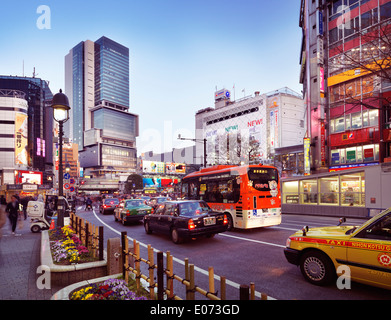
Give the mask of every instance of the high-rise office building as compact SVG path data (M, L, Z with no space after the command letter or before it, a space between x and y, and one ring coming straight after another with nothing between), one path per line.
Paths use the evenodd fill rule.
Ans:
M19 123L27 122L21 138L26 140L26 144L21 150L15 150L15 158L20 158L15 163L15 169L36 171L42 173L42 184L50 186L52 182L53 153L52 149L53 141L53 113L51 108L49 107L53 96L46 81L35 77L0 76L0 89L6 89L5 92L19 91L23 93L28 105L26 109L15 107L14 109L6 108L2 108L2 112L6 113L5 119L14 112L16 115L15 126ZM12 141L15 135L15 131L12 136L2 136L2 138ZM5 151L4 155L10 154L14 151ZM5 125L3 130L7 130Z
M303 39L301 49L301 66L300 81L303 85L304 97L308 115L308 122L305 147L311 156L311 164L307 171L312 173L381 163L391 160L391 91L390 70L391 0L302 0L301 4L299 24L303 31Z
M127 173L135 171L137 159L136 152L136 138L138 134L138 115L129 112L129 48L105 37L101 38L94 42L87 40L81 42L74 47L65 58L65 92L69 99L71 107L71 118L66 124L65 129L72 141L78 145L80 165L84 169L84 173L96 177L103 176L107 172Z

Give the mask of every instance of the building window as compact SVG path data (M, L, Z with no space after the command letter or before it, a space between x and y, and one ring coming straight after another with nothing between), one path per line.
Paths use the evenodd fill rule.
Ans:
M341 206L365 206L365 172L359 172L340 176L341 186Z
M300 203L303 204L317 204L317 197L318 193L317 186L317 181L316 179L312 179L310 180L301 180L300 183Z
M378 120L378 110L369 110L368 115L369 113L369 126L377 126L379 125Z
M351 128L351 119L350 114L349 114L345 116L345 124L346 130L350 130Z
M299 198L298 181L286 181L288 182L283 182L283 203L288 204L298 204L299 202Z
M362 113L360 112L355 113L351 114L351 125L352 129L358 129L362 127Z
M319 189L320 193L319 194L320 204L325 205L338 205L339 203L339 185L338 176L331 176L333 177L329 177L321 178L319 180Z
M357 161L357 152L356 147L349 147L351 148L346 148L346 163L356 163Z
M335 119L335 131L336 133L340 132L344 132L345 131L345 127L344 124L345 120L344 117L340 117L340 118Z
M381 6L380 7L380 20L383 21L390 18L391 16L391 2L389 2Z

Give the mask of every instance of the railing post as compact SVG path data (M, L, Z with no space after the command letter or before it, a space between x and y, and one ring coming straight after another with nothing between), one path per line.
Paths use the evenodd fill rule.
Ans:
M240 285L240 300L249 300L249 286L247 285Z
M255 300L255 285L252 281L250 284L250 300Z
M189 259L187 258L186 257L184 261L185 265L185 280L188 281L189 281ZM189 289L190 287L187 283L186 285L186 300L189 300Z
M125 250L125 246L126 246L125 242L127 239L127 233L128 232L124 231L122 232L121 233L121 245L122 251L121 253L124 258L123 259L123 263L124 261L122 268L123 277L125 278L125 270L126 272L125 265L126 257Z
M220 278L220 282L221 288L220 286L221 294L221 300L226 300L226 278L225 276L221 276Z
M104 260L104 254L103 256L104 248L104 230L103 226L99 226L99 259L100 261Z
M173 299L174 295L174 283L173 274L174 276L173 269L173 256L169 255L167 261L167 269L168 273L167 277L167 287L169 287L169 294L168 299Z
M214 271L213 267L209 267L208 269L209 277L209 292L215 295L214 277Z
M139 244L135 239L134 242L134 253L136 257L135 258L136 279L136 283L137 293L141 292L140 291L141 285L141 280L140 261L140 251Z
M194 264L190 264L189 267L189 277L190 281L189 296L189 300L194 300L195 298L195 286L194 269Z
M128 269L129 265L129 246L128 239L126 236L125 238L124 245L125 243L124 250L124 279L127 284L129 280L129 273Z
M87 222L85 226L85 247L88 248L89 244L89 223Z
M159 251L157 254L157 275L158 293L158 300L163 300L164 288L164 280L163 275L164 271L163 260L163 252Z
M155 299L154 294L154 253L153 249L149 243L148 246L148 252L149 270L149 281L150 299L153 300Z

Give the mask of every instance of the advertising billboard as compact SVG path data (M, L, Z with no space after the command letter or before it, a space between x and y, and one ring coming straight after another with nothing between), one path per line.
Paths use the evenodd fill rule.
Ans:
M143 172L146 173L159 173L164 174L165 172L165 164L164 162L150 161L144 160L143 163Z
M29 171L25 171L21 170L17 172L15 180L16 185L17 184L29 183L31 184L42 185L43 181L43 173L41 172Z
M15 116L15 164L27 166L28 164L28 154L27 150L28 138L28 118L27 114L20 113L16 113Z
M184 163L166 163L165 166L165 173L168 174L174 174L183 173L183 175L186 171L186 167Z

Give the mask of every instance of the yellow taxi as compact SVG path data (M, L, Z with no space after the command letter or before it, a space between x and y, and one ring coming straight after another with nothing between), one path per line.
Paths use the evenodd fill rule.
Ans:
M288 238L284 252L285 256L289 263L300 266L301 271L306 280L313 284L320 285L330 284L336 277L339 266L349 267L349 272L341 272L346 276L350 275L351 280L391 290L391 207L369 220L360 226L349 226L341 225L346 219L340 219L340 225L331 227L311 228L305 227Z

